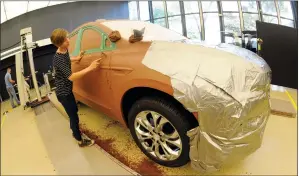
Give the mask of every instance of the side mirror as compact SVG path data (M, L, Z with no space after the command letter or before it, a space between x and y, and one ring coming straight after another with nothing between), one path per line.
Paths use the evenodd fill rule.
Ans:
M109 34L108 38L109 36L110 41L115 42L116 42L121 39L121 35L120 35L119 31L113 31Z
M135 38L139 38L144 36L143 35L145 30L145 28L140 29L142 30L138 30L134 29L133 32Z
M130 43L134 43L142 40L143 39L143 35L145 30L145 28L143 28L140 30L133 29L133 34L130 36L129 41Z

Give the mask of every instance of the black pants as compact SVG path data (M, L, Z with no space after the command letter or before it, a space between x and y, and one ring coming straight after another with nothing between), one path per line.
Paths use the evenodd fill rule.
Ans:
M73 94L69 94L71 95L63 96L57 96L57 97L59 101L63 106L69 117L70 121L70 127L73 133L74 138L79 141L82 141L81 134L79 127L79 123L78 110L75 98Z

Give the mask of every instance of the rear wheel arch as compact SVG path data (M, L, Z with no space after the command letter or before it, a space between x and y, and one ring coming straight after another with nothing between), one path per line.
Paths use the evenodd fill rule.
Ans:
M160 90L152 88L146 87L134 87L136 88L132 88L125 92L124 96L122 98L121 103L121 107L123 118L127 126L128 126L128 115L130 110L135 102L140 99L146 97L158 97L172 103L179 110L186 114L186 118L194 127L198 126L198 122L197 120L192 113L186 110L182 104L171 95Z

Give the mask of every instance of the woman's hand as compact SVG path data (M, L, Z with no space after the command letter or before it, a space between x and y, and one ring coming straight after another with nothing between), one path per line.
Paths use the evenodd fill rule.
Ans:
M80 61L83 57L85 53L85 51L81 51L78 57L78 62L80 62Z
M80 51L79 55L77 56L73 56L70 58L71 62L80 62L83 57L85 53L85 51Z
M88 66L89 71L92 71L98 68L102 61L102 58L100 58L96 60L91 63L89 67Z

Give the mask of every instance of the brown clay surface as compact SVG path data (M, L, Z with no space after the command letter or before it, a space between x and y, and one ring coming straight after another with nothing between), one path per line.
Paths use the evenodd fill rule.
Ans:
M147 87L162 91L170 95L173 95L173 90L170 82L170 78L158 72L148 68L141 63L151 43L152 42L141 42L131 43L127 40L123 38L116 42L116 50L90 54L86 54L79 63L72 63L72 71L75 72L79 71L89 66L92 61L102 57L104 52L105 56L101 64L100 69L91 73L87 74L84 78L74 82L74 86L73 91L76 97L76 99L99 111L103 112L123 124L126 125L122 115L121 104L122 98L127 91L136 87ZM88 40L83 39L81 45L85 49L96 46L98 45L101 38L94 32L84 32L82 36ZM84 25L93 25L98 27L108 35L113 31L100 23L102 22L91 22ZM75 37L70 38L71 46L68 50L72 53L74 46L73 42L77 35L73 36Z
M107 152L115 158L121 162L135 171L143 175L163 175L162 170L158 168L157 164L149 160L139 149L134 142L130 135L129 131L120 125L119 122L110 119L101 114L101 117L97 117L98 121L91 126L89 119L95 117L88 117L84 115L80 115L81 123L80 127L82 132L90 138L95 140L96 144L98 145ZM84 111L89 110L85 106L81 106L79 114L85 114Z
M214 173L214 175L297 175L297 149L296 145L297 141L297 118L282 118L281 116L271 115L269 119L268 125L265 131L262 147L242 161L237 164L227 167L222 168L219 172ZM156 173L157 169L164 175L200 175L199 173L193 170L189 163L185 166L177 168L167 168L154 163L147 164L149 163L144 162L147 158L140 150L135 143L130 134L129 130L105 115L82 104L79 108L80 120L83 129L92 133L91 137L96 139L101 139L101 143L97 142L97 144L102 145L105 150L112 155L119 158L123 163L132 169L144 175L149 175L149 173ZM50 99L61 113L68 119L61 105L56 98L55 94L53 94ZM123 162L122 158L126 159ZM114 154L111 153L113 149Z
M270 101L271 103L271 113L274 114L282 116L292 117L296 117L297 112L293 106L292 105L290 101L286 101L286 100L279 99L272 97Z
M296 116L296 114L286 112L274 110L271 110L271 114L281 116L293 118L297 117Z
M84 105L81 105L79 110L81 125L80 125L82 130L86 135L95 140L97 145L98 145L111 155L133 170L137 172L142 175L200 175L199 173L191 168L190 163L182 167L176 168L170 168L159 165L150 160L147 156L143 154L134 141L130 134L129 130L121 125L121 124L103 114L91 109ZM235 165L229 168L227 167L216 173L213 175L250 175L249 171L246 174L240 161L240 165Z

